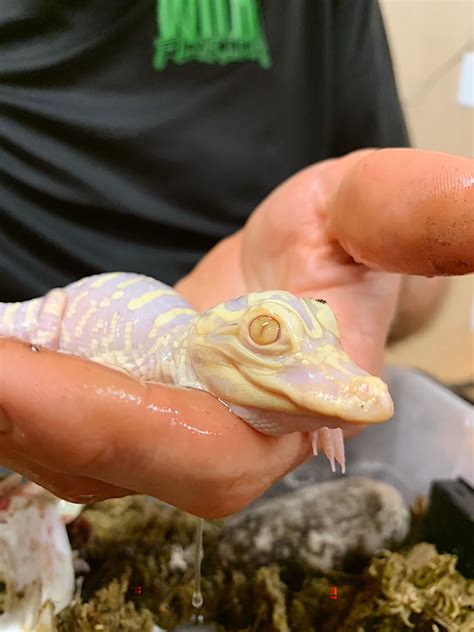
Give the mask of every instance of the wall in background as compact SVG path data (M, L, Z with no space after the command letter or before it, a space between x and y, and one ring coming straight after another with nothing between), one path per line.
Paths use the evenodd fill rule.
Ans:
M461 108L456 101L462 53L474 49L473 23L474 19L474 0L379 0L384 17L393 57L400 95L414 147L448 152L474 158L474 108ZM471 318L474 294L474 282L471 276L452 280L450 294L440 313L424 331L401 343L387 352L387 362L419 367L447 382L468 380L474 378L474 337Z

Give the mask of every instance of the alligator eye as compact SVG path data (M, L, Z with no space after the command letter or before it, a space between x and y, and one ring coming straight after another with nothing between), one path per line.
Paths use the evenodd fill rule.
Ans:
M278 338L280 334L280 324L276 319L270 316L261 315L253 319L249 327L249 333L252 340L259 345L267 345L275 342Z

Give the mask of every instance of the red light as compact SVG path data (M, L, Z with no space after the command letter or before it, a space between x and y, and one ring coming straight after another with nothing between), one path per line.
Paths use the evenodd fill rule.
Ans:
M337 598L337 587L333 586L331 587L330 588L330 599L336 600Z
M140 596L142 592L142 587L140 586L136 586L134 587L133 587L135 595Z

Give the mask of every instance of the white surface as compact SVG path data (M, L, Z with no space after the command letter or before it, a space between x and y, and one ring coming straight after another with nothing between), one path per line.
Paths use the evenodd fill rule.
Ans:
M13 494L8 504L0 509L0 576L6 584L7 599L4 605L4 611L0 617L0 632L18 632L36 629L36 624L43 605L50 601L57 612L68 605L73 596L74 584L74 574L71 549L65 526L56 501L40 487L31 482L23 487L20 494ZM54 609L43 612L46 619L54 614Z
M457 98L459 105L466 107L474 107L474 51L469 52L464 54L461 61Z
M384 478L399 488L409 502L413 501L417 495L427 493L433 480L462 477L474 485L474 417L472 407L435 381L417 372L397 367L390 367L385 373L395 404L395 416L390 422L371 428L354 440L348 451L353 453L353 463L350 470L351 474L361 474L364 469L379 470Z
M369 427L356 437L346 442L347 476L366 476L387 482L397 488L408 503L412 503L418 495L428 494L432 480L449 479L461 476L474 486L474 410L469 404L430 378L410 369L398 367L388 367L385 376L395 404L395 415L389 422ZM331 473L329 466L323 457L317 457L288 476L269 492L272 496L304 484L341 477Z

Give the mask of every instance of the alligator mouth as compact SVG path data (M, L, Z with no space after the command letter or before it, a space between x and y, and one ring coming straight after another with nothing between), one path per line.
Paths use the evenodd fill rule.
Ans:
M394 406L386 384L380 378L368 375L351 377L346 382L322 381L311 388L305 388L294 386L285 388L285 395L302 411L298 414L312 414L335 418L355 424L363 424L382 423L391 418L394 412Z
M318 366L309 364L305 366L286 367L278 373L273 372L251 370L241 367L240 371L247 383L251 398L247 392L243 398L238 390L226 393L223 398L237 405L248 406L264 410L311 418L315 421L326 420L329 427L334 427L333 422L346 422L362 425L386 422L392 417L394 410L393 403L386 384L380 378L370 375L355 366L351 372L334 371L323 373ZM308 424L301 422L301 431L314 430L314 423L308 429Z

